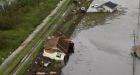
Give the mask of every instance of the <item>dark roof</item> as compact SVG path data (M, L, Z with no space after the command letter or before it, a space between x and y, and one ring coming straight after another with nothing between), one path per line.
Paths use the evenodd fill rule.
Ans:
M114 3L110 1L107 2L102 5L104 5L112 9L113 9L119 4Z
M62 51L62 52L67 53L71 42L72 44L73 42L71 40L65 37L61 37L63 36L59 37L55 37L49 40L48 41L44 46L44 49L47 50L52 50L49 52L53 52L55 51L51 48L57 48Z

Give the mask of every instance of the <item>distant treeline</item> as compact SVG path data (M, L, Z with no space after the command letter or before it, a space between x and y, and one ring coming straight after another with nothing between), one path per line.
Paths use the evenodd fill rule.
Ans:
M25 13L29 11L27 10L29 10L31 6L35 5L35 4L40 2L42 0L17 0L10 5L7 4L9 4L8 1L4 0L7 2L3 4L6 4L2 6L1 4L0 9L0 30L5 30L14 29L12 28L16 27L17 24L21 22L20 21L19 15Z

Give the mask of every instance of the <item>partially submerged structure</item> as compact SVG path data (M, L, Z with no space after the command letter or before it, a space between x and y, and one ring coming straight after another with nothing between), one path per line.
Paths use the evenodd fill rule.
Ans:
M75 51L73 51L74 44L71 40L63 36L59 36L61 37L55 37L49 38L48 42L46 44L45 42L43 56L46 57L51 58L49 59L60 60L64 60L64 59L67 53L68 54L69 54Z
M88 11L89 12L115 12L113 11L117 10L117 6L119 5L110 1L109 1L107 2L106 2L100 5L96 4L95 5L91 5Z
M133 47L132 51L133 55L138 56L136 57L140 58L140 45L137 45Z
M35 61L30 67L26 73L28 73L25 75L60 75L62 71L61 70L65 65L67 62L69 58L70 54L74 52L74 43L70 40L72 39L67 38L64 36L59 35L57 36L52 36L47 38L49 39L45 42L44 47L43 53L42 51L38 56L37 56Z

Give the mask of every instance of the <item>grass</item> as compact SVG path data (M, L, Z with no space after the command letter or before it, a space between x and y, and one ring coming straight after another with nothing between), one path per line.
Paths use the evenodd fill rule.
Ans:
M54 13L55 16L51 19L52 20L48 22L50 23L47 23L46 27L40 32L35 36L39 36L37 37L35 37L29 44L22 52L19 52L21 53L17 55L18 57L19 58L14 57L16 58L10 63L9 64L8 66L7 64L8 68L7 66L6 70L3 71L2 75L8 75L16 65L16 64L20 63L19 62L30 49L30 47L31 49L35 42L36 43L38 40L39 39L43 37L41 36L49 30L48 27L53 21L54 23L54 20L56 20L58 15L61 13L65 5L66 7L67 3L69 3L70 0L68 1L63 5L62 6L58 11L55 15ZM51 30L52 33L54 30ZM52 25L51 24L51 26L52 26Z
M36 43L41 37L42 39L44 35L42 34L46 34L44 33L49 32L49 34L52 34L57 31L49 28L51 27L55 27L56 26L57 27L56 23L57 24L61 24L62 23L64 18L61 19L63 20L58 20L59 15L61 14L62 10L64 10L65 6L67 6L70 0L65 3L64 4L59 10L58 8L58 12L51 17L53 18L49 20L51 21L49 21L44 29L35 36L39 36L37 37L35 37L28 45L24 50L17 55L19 57L15 57L15 58L12 62L8 63L10 64L6 66L9 66L3 71L4 72L0 74L5 75L9 75L10 72L15 68L16 64L18 64L20 61L24 56L34 45L34 43ZM40 44L31 55L31 57L23 64L22 65L19 69L17 73L17 75L21 75L24 73L21 71L26 71L24 70L28 68L26 67L29 66L33 60L34 58L39 52L41 50L42 44ZM79 16L75 16L75 18L72 18L72 20L65 24L65 26L59 30L64 30L64 32L65 32L69 31L69 27L71 26L73 22L76 18L77 17ZM73 10L69 10L69 12L71 11Z
M28 66L26 65L30 65L35 58L38 54L42 48L43 43L41 43L37 49L33 52L28 60L27 61L29 62L25 62L21 67L23 68L19 68L16 74L17 75L23 75L26 70L27 70Z
M2 45L3 47L4 48L0 49L0 65L3 61L2 58L7 58L11 53L12 52L20 45L23 41L35 28L39 23L41 23L44 18L49 14L50 14L50 10L51 12L56 6L56 4L60 1L58 0L41 0L43 1L38 4L31 7L30 7L29 11L25 13L21 13L17 14L20 18L20 23L17 24L15 28L8 30L2 31L4 30L0 30L0 37L2 40L0 43L1 47Z
M62 26L62 28L59 29L58 31L62 30L63 33L65 33L71 30L69 29L73 25L73 23L76 19L78 19L80 15L73 15L73 16L71 16L71 20L69 20L65 22L64 25ZM27 70L28 66L30 65L34 58L36 58L34 57L34 54L32 54L32 56L25 62L25 64L24 64L18 69L18 71L17 71L17 75L23 75L25 70ZM59 27L59 25L61 25L63 23L64 17L59 17L59 20L53 20L51 23L52 23L52 25L54 25L57 24L58 26L57 27ZM74 6L73 5L69 6L69 9L68 8L65 15L68 15L68 13L72 12L73 9L74 9ZM52 34L58 30L50 30L50 32L52 32ZM39 48L36 51L40 51L42 48L41 49ZM50 70L52 68L52 66L50 66ZM37 47L39 47L43 45L42 43L40 46ZM38 52L34 52L38 54ZM50 34L51 35L51 34ZM37 56L37 55L36 55ZM33 57L32 57L33 56ZM49 68L48 68L49 69Z
M31 63L35 57L34 55L36 54L36 57L39 52L38 51L41 51L41 49L40 48L38 48L35 51L27 61L27 62L25 62L25 64L24 64L20 67L17 72L17 75L23 75L25 71ZM52 17L52 19L50 19L51 21L50 20L48 24L55 26L55 24L54 23L56 23L57 22L57 17L58 17L58 15L60 15L63 9L64 10L64 7L67 6L68 3L69 3L70 0L69 1L68 0L64 3L64 5L62 5L62 7L58 10L57 14L55 14L55 17ZM56 32L56 30L50 29L48 32L49 33L49 35L52 35L53 33ZM42 46L42 44L37 47L39 47ZM34 54L34 53L36 53ZM54 24L54 25L53 24ZM42 43L43 43L43 42ZM42 47L41 47L42 48Z

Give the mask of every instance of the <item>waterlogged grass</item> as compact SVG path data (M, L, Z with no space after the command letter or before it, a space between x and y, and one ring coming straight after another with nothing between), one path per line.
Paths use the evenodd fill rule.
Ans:
M29 10L23 13L21 11L17 11L17 14L20 20L20 23L17 24L15 28L8 30L0 30L0 42L1 40L0 44L1 48L0 46L0 64L4 61L3 59L7 58L23 41L34 29L37 25L41 23L44 18L54 9L59 1L60 0L41 0L42 2L37 3L32 6L28 9Z
M127 12L123 11L115 11L117 12L109 13L87 13L84 17L79 24L79 29L77 30L78 32L82 30L86 30L87 29L95 27L93 26L101 25L105 25L106 24L108 20L113 20L119 17L120 16L125 14Z

